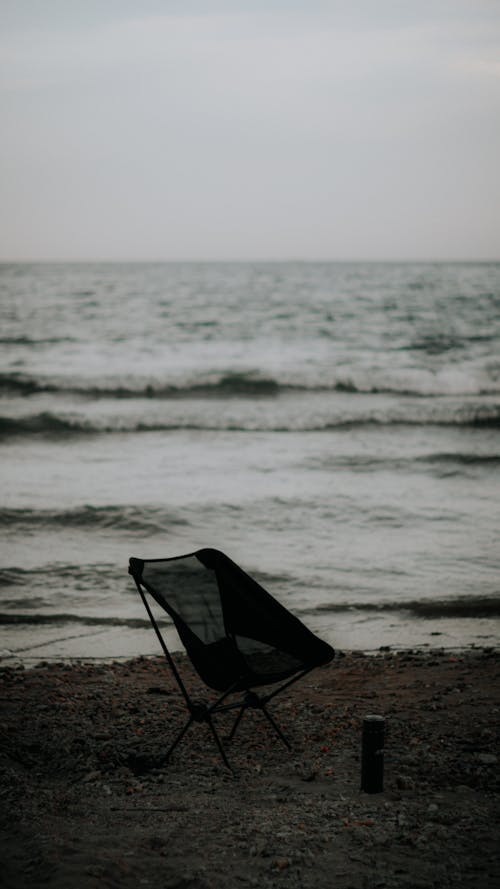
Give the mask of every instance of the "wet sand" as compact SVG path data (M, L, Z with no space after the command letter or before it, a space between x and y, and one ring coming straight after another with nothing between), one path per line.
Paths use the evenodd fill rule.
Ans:
M163 661L153 658L98 665L61 663L0 669L1 885L10 889L26 887L133 887L153 885L168 889L231 889L238 886L357 889L447 887L498 887L500 880L498 837L500 784L499 775L500 654L492 649L461 652L381 652L375 657L352 652L317 670L273 702L272 711L294 746L289 753L257 711L247 714L227 751L235 772L224 768L207 727L200 724L189 732L167 765L160 766L161 756L184 719L182 703ZM360 790L361 724L368 712L385 716L387 727L384 792L370 795ZM189 683L197 695L205 693L186 667Z

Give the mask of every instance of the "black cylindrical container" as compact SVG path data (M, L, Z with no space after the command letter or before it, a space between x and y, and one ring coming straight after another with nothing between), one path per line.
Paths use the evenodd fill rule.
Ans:
M384 755L385 721L382 716L374 715L368 715L363 719L362 741L361 786L361 790L367 793L377 793L383 791L384 769Z

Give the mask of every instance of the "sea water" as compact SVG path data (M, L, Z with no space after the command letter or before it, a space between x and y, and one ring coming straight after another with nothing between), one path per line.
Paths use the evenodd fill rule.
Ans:
M3 264L0 268L0 433L1 471L0 653L24 658L129 656L157 650L143 607L127 571L128 557L168 557L210 546L223 550L313 629L338 648L376 649L380 646L498 644L500 620L500 264L284 263Z

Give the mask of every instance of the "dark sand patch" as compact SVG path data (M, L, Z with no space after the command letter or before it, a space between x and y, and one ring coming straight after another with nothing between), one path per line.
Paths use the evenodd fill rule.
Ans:
M492 650L461 653L383 653L375 657L350 654L313 673L273 704L273 711L294 744L289 754L256 712L245 717L228 752L237 773L233 776L222 765L206 726L190 731L167 767L154 768L184 717L179 696L162 661L142 658L124 664L94 665L43 664L30 670L4 668L0 673L1 854L3 887L160 887L164 889L228 889L240 886L381 889L440 887L496 887L500 884L498 736L500 705L500 655ZM360 793L360 745L362 717L371 711L385 715L388 727L384 793L373 795Z

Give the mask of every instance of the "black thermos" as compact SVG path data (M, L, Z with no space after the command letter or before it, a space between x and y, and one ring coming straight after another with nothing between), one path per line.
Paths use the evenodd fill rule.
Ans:
M362 739L361 786L361 790L367 793L377 793L383 791L384 768L384 755L385 721L382 716L374 715L368 715L363 719Z

